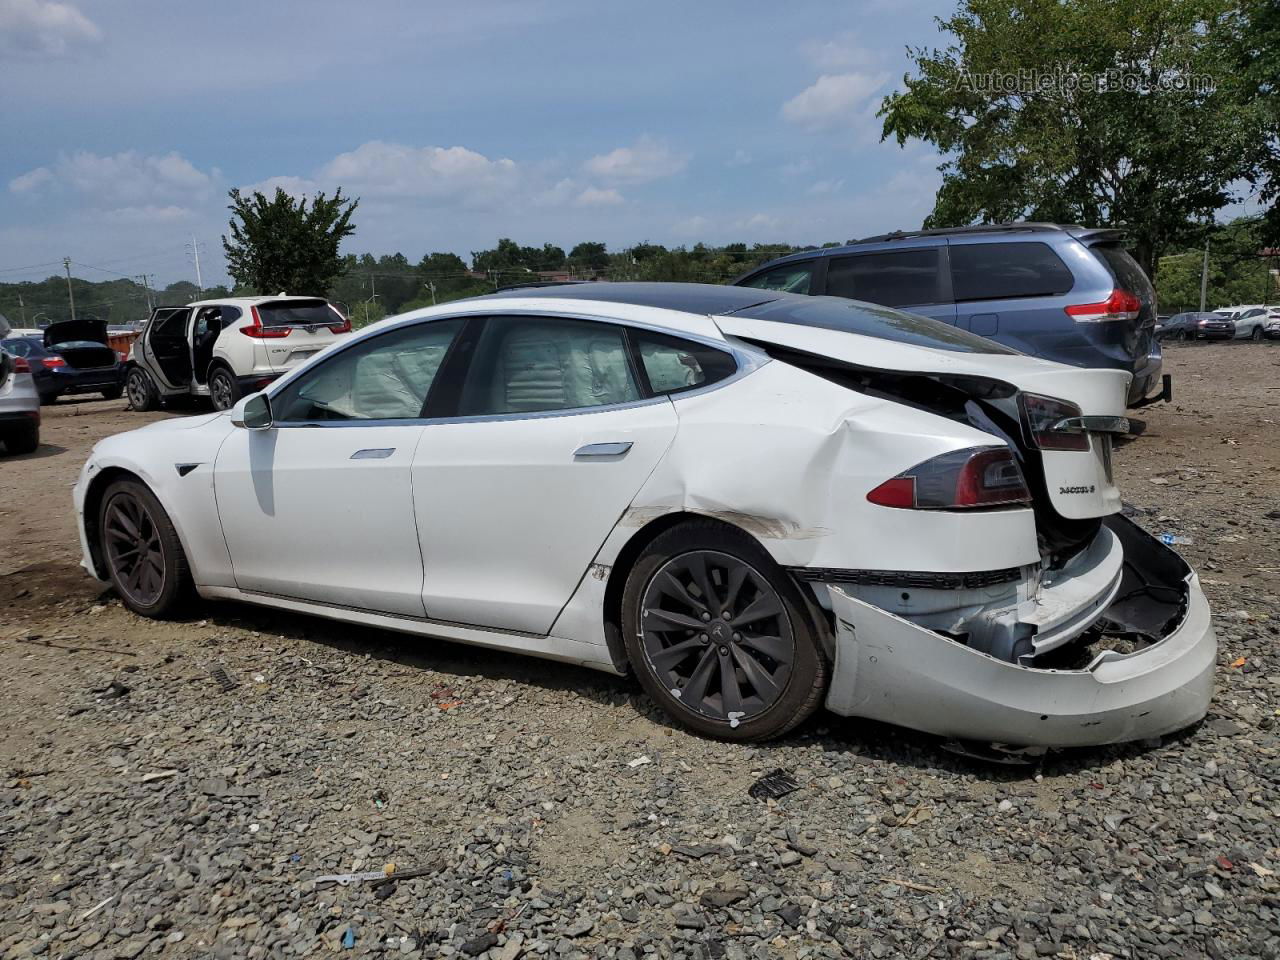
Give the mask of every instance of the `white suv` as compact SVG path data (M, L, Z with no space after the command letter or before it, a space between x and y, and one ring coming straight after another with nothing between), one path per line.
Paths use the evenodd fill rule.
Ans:
M125 387L134 410L154 410L165 399L181 396L208 396L216 410L230 409L244 394L256 392L293 367L351 331L350 321L332 304L324 299L283 295L271 297L232 298L196 302L183 307L157 307L130 350Z
M1264 305L1239 305L1221 308L1214 312L1232 319L1235 324L1235 338L1261 341L1265 335L1267 323L1271 316L1271 308Z

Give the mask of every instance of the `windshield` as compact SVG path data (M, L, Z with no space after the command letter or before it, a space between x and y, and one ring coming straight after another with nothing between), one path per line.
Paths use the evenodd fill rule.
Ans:
M326 300L311 300L284 301L261 304L256 307L263 327L274 327L290 325L329 325L342 322L343 318Z
M825 328L902 343L954 352L988 354L1016 354L1020 352L938 320L874 304L834 297L797 298L772 301L734 311L731 315Z

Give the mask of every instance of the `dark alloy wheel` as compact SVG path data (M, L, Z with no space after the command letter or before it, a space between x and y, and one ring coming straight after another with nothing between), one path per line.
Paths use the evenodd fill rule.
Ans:
M140 481L125 480L114 483L106 492L100 505L99 520L100 543L111 581L127 607L144 615L160 618L173 612L190 591L190 579L184 553L172 524L153 494Z
M1251 332L1250 338L1255 342L1261 342L1263 339L1263 330L1261 326L1256 326Z
M795 586L757 543L738 531L717 523L680 526L658 537L639 558L628 579L624 600L624 624L630 660L646 689L676 718L699 732L726 739L757 740L782 734L808 716L819 703L826 681L826 664L816 642L816 629Z
M215 410L221 411L231 409L239 399L239 390L235 379L229 371L220 367L209 375L209 388L211 401Z
M150 377L141 367L134 366L130 369L127 375L125 388L132 408L137 411L149 411L155 409L159 404L159 400L155 386Z

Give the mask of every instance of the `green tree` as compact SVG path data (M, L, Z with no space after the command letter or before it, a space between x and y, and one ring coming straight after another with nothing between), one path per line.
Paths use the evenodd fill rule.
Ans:
M568 258L568 263L576 268L596 271L603 269L609 265L609 257L606 244L601 242L580 242L571 249Z
M1250 177L1262 203L1268 206L1260 225L1262 238L1269 246L1280 246L1280 175L1280 5L1273 0L1244 0L1235 21L1237 40L1233 58L1243 95L1256 111L1256 133L1253 140L1255 167Z
M320 192L309 203L306 197L296 201L278 187L271 200L258 191L246 197L236 188L230 191L232 218L229 224L230 233L222 239L228 272L237 283L265 294L285 291L325 297L344 267L338 252L342 240L356 231L351 219L359 200L344 197L340 187L331 198Z
M1207 309L1241 304L1276 302L1276 280L1269 274L1274 261L1260 255L1266 225L1263 217L1239 218L1209 232L1209 266L1206 300ZM1199 309L1203 250L1201 245L1162 257L1156 282L1158 301L1162 313L1168 314Z
M958 12L938 25L955 40L947 49L909 49L915 72L904 77L904 88L881 103L882 138L923 139L945 153L942 182L927 227L1030 219L1127 227L1138 261L1153 276L1160 253L1172 243L1193 239L1206 221L1234 199L1230 186L1250 171L1248 141L1253 129L1250 107L1242 101L1224 46L1230 36L1230 0L962 0Z

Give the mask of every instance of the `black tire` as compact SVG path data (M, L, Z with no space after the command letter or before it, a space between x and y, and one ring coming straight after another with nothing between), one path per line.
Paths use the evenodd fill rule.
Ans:
M821 704L830 672L819 642L819 630L797 586L755 540L740 531L713 521L692 521L665 531L643 550L628 575L622 602L623 630L629 662L647 693L676 721L702 735L734 742L760 741L781 736L808 718ZM695 617L709 625L706 630L677 625L670 619L682 605L692 613L703 606L699 587L669 589L666 585L683 576L685 563L705 577L716 607L727 603L733 616ZM771 622L776 635L735 629L735 617L742 625ZM684 700L674 690L689 691L698 688L697 700ZM778 613L750 618L749 610L776 609Z
M52 405L57 401L59 394L55 393L41 393L39 396L39 401L40 405L45 406Z
M126 375L125 388L128 393L132 409L141 412L145 412L158 409L160 405L160 399L158 391L150 375L141 366L132 366Z
M39 426L35 424L21 425L11 428L2 438L7 451L11 455L23 455L35 452L39 446Z
M116 386L102 391L102 396L109 401L119 400L123 394L124 387L120 386Z
M190 599L194 591L186 557L176 532L164 509L146 485L136 480L119 480L109 486L101 500L98 516L99 542L111 582L126 607L141 615L156 619L166 619L178 614ZM130 541L135 545L133 551L128 548Z
M227 368L219 366L210 371L208 379L210 400L215 410L221 411L231 409L239 401L241 394L237 380Z
M1261 326L1256 326L1251 332L1250 337L1253 342L1261 342L1263 339L1263 330Z

